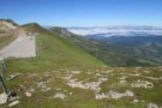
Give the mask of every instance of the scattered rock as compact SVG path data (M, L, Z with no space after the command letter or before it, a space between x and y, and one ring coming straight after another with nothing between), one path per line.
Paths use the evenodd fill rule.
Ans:
M70 92L69 95L72 95L74 93Z
M71 73L76 74L80 74L80 71L71 71Z
M114 71L112 70L109 70L105 71L105 73L110 73Z
M128 84L127 83L127 81L125 80L120 80L119 84L124 85Z
M61 93L56 93L54 96L54 98L59 99L63 99L67 96L65 94Z
M32 93L28 91L26 91L25 94L27 97L31 97L32 95Z
M71 80L73 76L72 74L69 75L64 77L65 80Z
M151 88L155 87L154 86L154 84L152 82L140 80L138 80L131 84L131 87L136 88L140 88L140 87L148 89Z
M19 95L18 97L16 92L9 92L8 95L8 101L11 101L9 102L16 100L20 98Z
M47 86L47 83L42 81L43 82L39 82L37 83L38 87L42 90L40 91L46 92L50 90L51 90L51 88Z
M134 93L132 91L128 90L127 90L125 94L125 96L133 97L134 95Z
M123 77L120 77L117 79L124 80L128 78L128 76L121 76ZM121 72L121 74L122 74L122 73Z
M99 73L96 73L96 76L103 76Z
M162 77L145 77L152 80L162 80Z
M147 108L159 108L159 106L154 103L149 103L147 106Z
M75 88L88 89L92 90L96 92L99 92L101 88L100 89L100 84L105 81L109 79L106 78L99 78L97 82L93 81L94 82L90 82L84 83L84 84L79 81L76 80L78 79L71 79L71 77L66 78L68 77L63 78L66 80L67 80L68 83L67 83L70 87Z
M107 98L105 99L119 99L123 97L133 97L134 95L134 93L132 91L128 90L124 93L122 93L114 91L110 91L106 94L104 93L100 94L96 94L96 97L94 97L98 100L103 99Z
M34 92L36 90L32 88L31 89L30 87L29 92Z
M19 87L18 92L23 92L23 91L27 90L27 87L22 84L20 84Z
M135 103L139 102L139 100L135 99L132 101Z
M144 73L149 74L150 72L151 71L145 70Z
M38 74L34 73L27 73L26 77L27 75L27 78L33 78L38 76Z
M132 76L137 77L141 75L140 73L133 73L128 75Z
M0 93L0 105L5 104L7 101L8 95L6 93L2 93L1 95Z
M12 107L20 103L19 100L16 100L14 101L8 105L8 107Z
M8 80L12 80L19 76L20 75L22 75L20 73L16 73L14 74L8 75L10 76L6 79Z

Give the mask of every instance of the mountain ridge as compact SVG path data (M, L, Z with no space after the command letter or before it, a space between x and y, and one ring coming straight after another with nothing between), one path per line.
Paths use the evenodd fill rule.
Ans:
M42 27L38 24L34 23L29 23L31 24L22 25L21 27L29 34L35 34L36 36L36 57L25 59L19 59L12 58L7 60L8 64L10 68L8 69L12 72L13 71L20 71L24 72L33 71L46 71L48 67L48 70L61 69L87 69L94 68L97 66L105 66L105 64L88 53L81 48L77 46L71 42L59 36L60 35L56 32L52 32Z
M149 35L139 36L138 35L132 36L112 36L108 37L102 36L80 36L75 34L75 33L70 37L66 37L66 35L63 36L64 38L69 40L83 48L83 49L87 51L92 55L104 62L106 64L110 66L154 66L158 66L162 64L161 59L162 61L162 51L161 53L162 45L162 36ZM78 36L80 37L78 38L77 36Z

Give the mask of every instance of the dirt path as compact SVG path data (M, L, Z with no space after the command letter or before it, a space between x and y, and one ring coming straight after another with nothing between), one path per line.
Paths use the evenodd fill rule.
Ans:
M0 53L0 59L11 57L20 58L32 57L36 56L35 43L35 36L27 36L25 32L21 31L16 39L6 47L1 50Z

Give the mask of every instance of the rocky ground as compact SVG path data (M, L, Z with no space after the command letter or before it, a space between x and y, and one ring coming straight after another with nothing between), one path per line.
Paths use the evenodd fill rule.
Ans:
M120 67L116 68L106 68L98 69L94 71L64 70L48 72L40 73L34 72L36 73L24 73L18 72L12 73L8 73L6 80L6 83L9 89L17 93L17 99L13 103L7 104L2 104L1 107L5 107L28 108L55 108L53 107L62 108L162 108L162 67L143 68L139 67L129 68L124 68Z

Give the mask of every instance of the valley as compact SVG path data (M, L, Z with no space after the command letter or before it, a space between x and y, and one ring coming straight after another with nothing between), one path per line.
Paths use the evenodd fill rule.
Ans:
M146 26L119 26L113 27L109 26L111 27L81 28L72 28L68 30L74 33L82 35L82 39L78 39L80 41L79 42L75 40L76 38L73 37L69 38L67 38L83 48L91 54L106 64L110 66L126 66L124 67L131 66L161 66L162 64L162 50L161 52L162 46L162 36L161 34L162 30L161 28ZM84 33L84 35L81 34Z

